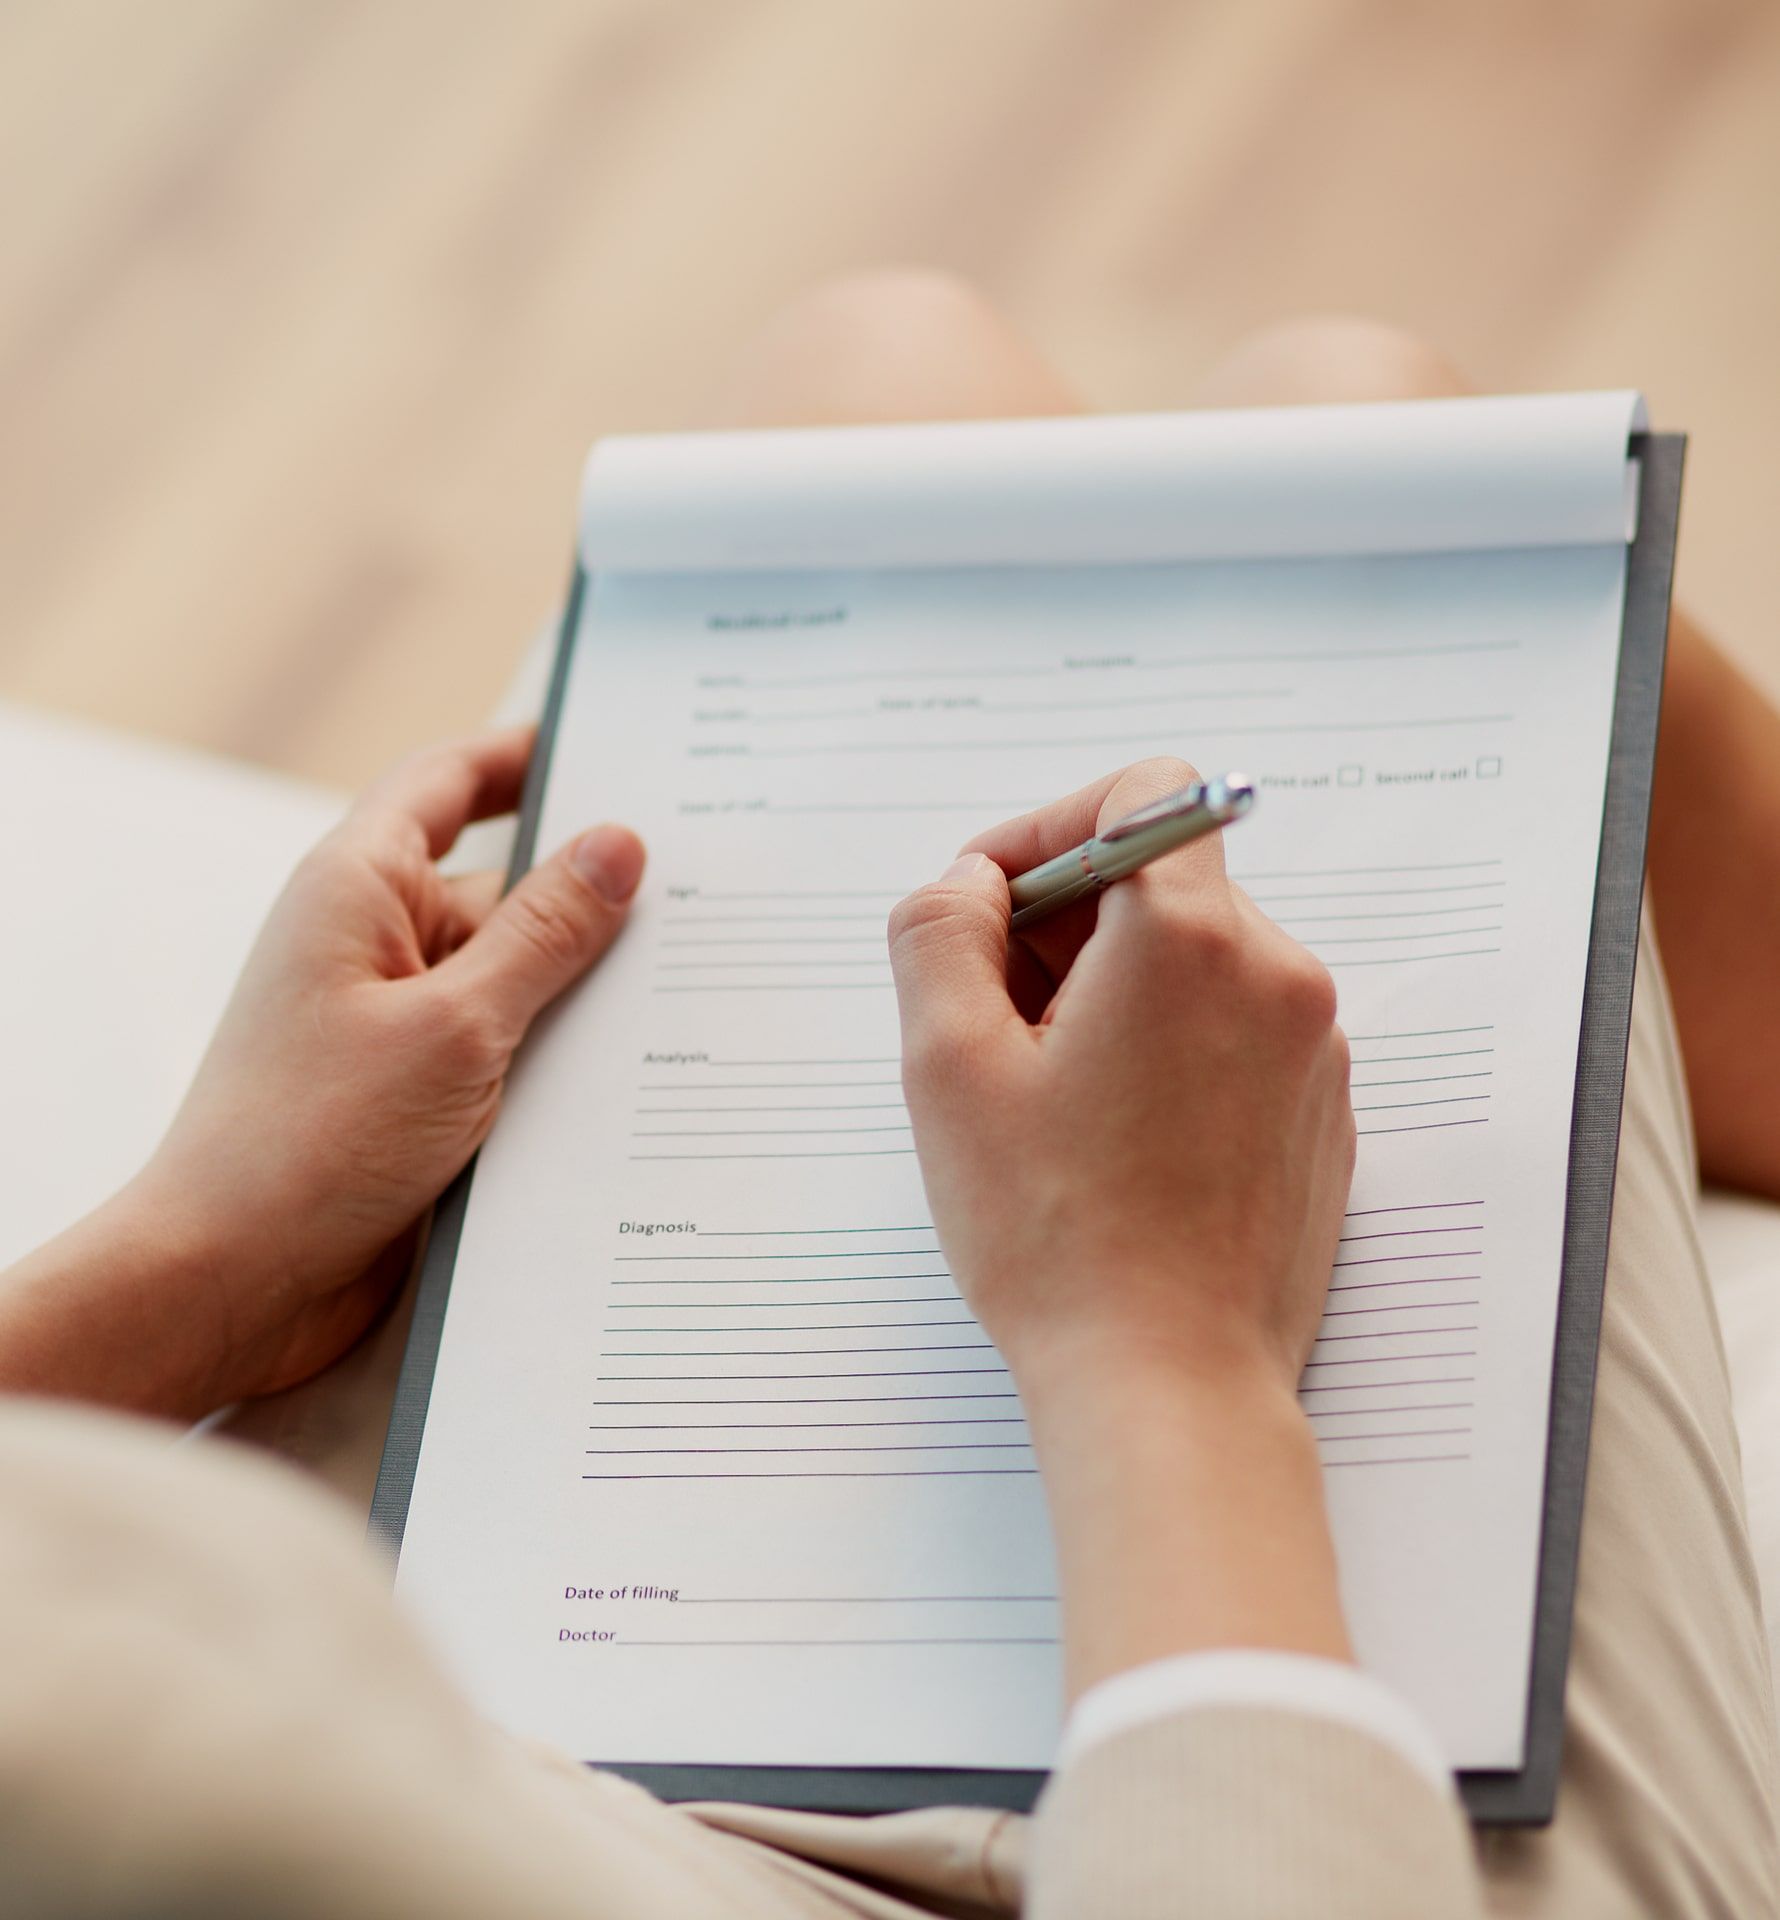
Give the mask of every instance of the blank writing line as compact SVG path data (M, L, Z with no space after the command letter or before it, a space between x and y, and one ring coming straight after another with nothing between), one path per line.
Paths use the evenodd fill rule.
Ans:
M902 1394L718 1399L706 1398L681 1400L654 1398L640 1400L596 1399L589 1404L596 1406L619 1407L685 1406L730 1406L853 1405L899 1403L968 1401L1005 1401L1019 1398L1015 1393L981 1391L939 1394Z
M1357 1105L1352 1109L1356 1113L1367 1113L1403 1110L1453 1104L1465 1104L1486 1102L1492 1097L1488 1094L1469 1096L1451 1096L1411 1101ZM834 1131L852 1131L849 1129L840 1129Z
M1433 1030L1419 1030L1373 1035L1349 1035L1351 1044L1367 1044L1434 1037L1456 1037L1470 1034L1495 1031L1491 1023L1483 1026ZM1494 1051L1493 1046L1487 1046L1474 1051ZM1422 1057L1446 1057L1438 1055L1424 1056L1398 1056L1403 1058Z
M1072 736L1046 739L1012 739L877 741L836 742L807 746L750 747L746 757L767 759L858 754L915 754L948 752L1051 751L1080 747L1150 745L1157 738L1153 730L1131 735ZM1200 730L1211 737L1344 733L1430 729L1443 727L1511 724L1515 716L1509 713L1488 713L1381 720L1367 719L1294 723L1209 723Z
M1229 877L1246 887L1252 881L1265 881L1287 879L1313 879L1337 877L1356 877L1372 874L1388 874L1455 871L1504 865L1501 859L1415 865L1367 867L1340 869L1302 870L1232 873ZM1461 1028L1429 1031L1450 1033L1489 1030L1485 1028Z
M961 1440L955 1444L942 1440L896 1440L887 1446L874 1442L868 1446L590 1446L583 1451L601 1459L631 1453L1029 1453L1026 1440Z
M1493 1077L1493 1070L1471 1070L1461 1073L1408 1077L1390 1080L1360 1081L1350 1080L1350 1087L1354 1090L1450 1082L1479 1077ZM1395 1063L1377 1062L1362 1062L1354 1064L1364 1067Z
M1461 1235L1478 1230L1476 1223L1459 1223L1452 1226L1442 1226L1433 1228L1389 1230L1342 1236L1338 1244L1345 1245L1364 1241L1383 1240L1405 1237L1425 1237Z
M733 1263L762 1261L829 1260L841 1258L916 1257L934 1253L939 1249L873 1249L851 1254L831 1249L819 1252L801 1253L753 1253L693 1254L671 1253L613 1256L614 1263L636 1263L656 1261ZM934 1232L931 1227L900 1229L839 1229L822 1231L899 1232ZM711 1235L701 1231L698 1237L757 1237L752 1235ZM791 1232L764 1237L797 1237Z
M948 1270L920 1272L840 1274L831 1276L751 1277L723 1277L681 1276L614 1280L613 1286L644 1286L761 1287L877 1281L913 1281L928 1278L952 1278Z
M1327 1468L1358 1466L1389 1466L1407 1464L1429 1464L1467 1461L1471 1456L1467 1453L1447 1453L1433 1456L1375 1456L1362 1459L1328 1459L1321 1462Z
M653 986L650 991L657 994L684 994L762 992L890 991L891 981L760 983L731 982L687 985Z
M1403 888L1342 890L1270 896L1250 895L1256 904L1285 904L1346 898L1419 897L1442 893L1499 890L1507 884L1503 881L1477 882ZM1494 907L1500 903L1480 903L1478 910ZM1379 1038L1415 1036L1379 1036Z
M1485 1206L1482 1199L1474 1201L1431 1203L1418 1203L1377 1207L1349 1211L1343 1217L1347 1219L1376 1216L1380 1214L1459 1209Z
M745 1327L700 1326L652 1327L628 1326L621 1330L626 1334L720 1334L748 1332L890 1330L967 1327L977 1324L969 1319L901 1320L895 1322L793 1323L752 1324Z
M651 1093L698 1091L771 1090L831 1090L900 1087L900 1078L866 1081L842 1081L807 1083L678 1083L666 1085L642 1084L637 1091ZM884 1231L897 1231L901 1229L884 1229Z
M1467 957L1479 957L1498 954L1501 950L1498 946L1484 949L1467 949L1429 954L1356 958L1335 958L1324 963L1331 968L1396 965L1409 965Z
M664 939L658 944L665 949L679 949L703 947L732 947L736 945L762 945L831 946L882 945L883 935L834 937L801 935L778 938L763 936L723 936L674 939ZM1431 910L1437 912L1458 912L1463 908Z
M759 1596L683 1596L678 1605L783 1605L806 1604L818 1605L915 1604L1057 1604L1057 1595L982 1594L978 1595L851 1595L829 1596L789 1595Z
M910 1637L840 1640L815 1638L801 1639L683 1639L643 1640L626 1638L613 1644L622 1646L669 1647L680 1646L846 1648L908 1646L1054 1646L1059 1644L1057 1637ZM744 1477L740 1476L642 1476L647 1477Z
M748 925L769 924L833 924L844 923L877 925L883 918L882 914L861 912L833 913L786 913L781 911L734 915L728 914L693 916L687 915L670 915L663 918L662 925L668 927L704 928L713 925L736 924Z
M741 1471L717 1474L680 1472L603 1474L583 1473L583 1480L639 1481L644 1480L734 1480L803 1477L830 1478L1011 1476L1036 1477L1037 1467L982 1467L978 1468L910 1468L867 1470L831 1470L793 1469L770 1472ZM624 1644L680 1644L674 1642L652 1643L628 1642Z
M992 1343L981 1341L970 1343L953 1343L902 1345L873 1344L856 1348L836 1349L832 1348L776 1350L739 1349L735 1350L615 1351L606 1354L607 1358L632 1357L648 1358L717 1357L809 1357L838 1355L919 1353L923 1352L994 1351Z
M754 1380L777 1380L800 1381L832 1379L938 1378L952 1376L976 1376L1007 1375L1006 1367L978 1368L951 1367L938 1369L749 1374L705 1373L672 1373L657 1375L598 1375L595 1379L604 1384L624 1384L646 1382L683 1382L700 1379L720 1383ZM1449 1331L1447 1329L1428 1329L1429 1333Z
M1335 1284L1328 1289L1331 1293L1382 1288L1420 1287L1425 1286L1479 1281L1482 1276L1475 1274L1457 1276L1420 1276L1395 1280Z
M589 1431L638 1432L669 1431L673 1432L823 1430L866 1428L919 1428L1026 1424L1018 1415L992 1417L946 1418L907 1420L802 1420L771 1422L590 1423ZM1438 1403L1442 1405L1461 1405L1470 1403ZM1394 1408L1389 1411L1412 1410Z
M1372 1356L1348 1359L1316 1360L1305 1363L1305 1370L1325 1368L1333 1366L1365 1366L1418 1363L1449 1358L1476 1358L1475 1350L1453 1350L1430 1353L1419 1353L1395 1356ZM1349 1383L1354 1385L1383 1384L1389 1383Z
M1198 704L1210 701L1282 698L1291 697L1292 689L1280 687L1254 689L1197 689L1171 694L1153 693L1146 697L1124 699L1051 702L1034 701L1028 702L990 701L982 703L978 711L992 713L1026 713L1128 710L1133 708L1148 709L1158 706Z
M885 681L938 681L1054 677L1067 671L1061 664L1041 666L979 666L950 668L861 669L791 678L764 678L737 676L731 684L752 690L794 690Z
M740 1302L613 1302L613 1311L730 1311L740 1313L778 1310L799 1304L795 1302L774 1303L750 1301ZM891 1304L957 1304L956 1296L909 1296L829 1301L823 1305L833 1308L872 1306ZM764 1281L756 1283L733 1283L766 1286L788 1283ZM910 1325L944 1325L950 1322L909 1322ZM615 1283L621 1285L652 1285L647 1281ZM686 1284L721 1284L713 1282L687 1282ZM921 1276L896 1276L900 1278L915 1278Z
M1410 1380L1397 1380L1385 1382L1360 1382L1325 1385L1302 1385L1297 1389L1300 1396L1315 1393L1348 1393L1374 1391L1398 1391L1417 1387L1450 1384L1473 1384L1476 1376L1441 1376ZM1388 1409L1356 1408L1351 1411L1371 1411ZM1353 1362L1335 1362L1330 1364L1361 1364Z
M1455 915L1496 909L1500 902L1464 903L1436 909L1418 909L1381 912L1326 913L1313 916L1274 916L1279 925L1311 926L1369 921L1399 921L1405 918L1449 917ZM772 944L791 944L787 941ZM1314 896L1296 896L1309 899ZM731 944L712 942L708 944Z
M1326 1311L1324 1318L1387 1313L1407 1313L1417 1311L1446 1311L1481 1304L1476 1300L1460 1300L1444 1299L1433 1303L1409 1303L1350 1309L1334 1309Z
M1399 944L1434 939L1491 934L1502 931L1501 922L1490 925L1407 933L1367 936L1319 937L1306 943L1314 947L1360 944Z
M707 962L664 962L659 966L663 972L694 970L699 971L774 968L787 970L886 967L890 964L886 953L869 959L841 959L827 958L809 961L777 958L722 960ZM1494 928L1461 930L1482 932L1498 930ZM1449 937L1442 934L1422 937Z
M931 1222L908 1226L876 1227L855 1226L818 1229L782 1229L728 1230L698 1229L698 1237L703 1238L736 1237L811 1237L841 1234L870 1233L931 1233L935 1231Z
M1399 1438L1446 1437L1469 1435L1474 1430L1468 1426L1443 1429L1424 1429L1392 1430L1366 1433L1332 1434L1319 1436L1319 1444L1344 1444L1391 1440Z
M833 1153L783 1152L734 1154L730 1153L677 1155L657 1153L635 1154L628 1156L631 1161L678 1161L682 1162L728 1160L782 1160L839 1157L879 1157L914 1154L913 1146L899 1149L847 1150Z
M1401 1064L1436 1059L1483 1056L1495 1052L1493 1045L1479 1047L1393 1056L1380 1056L1363 1061L1356 1060L1352 1063L1357 1067L1366 1067Z
M1476 1323L1397 1330L1364 1331L1330 1336L1321 1334L1313 1344L1317 1346L1361 1340L1383 1340L1428 1337L1479 1330ZM1462 1303L1441 1302L1441 1306L1454 1307Z
M1428 1410L1457 1410L1473 1408L1474 1402L1397 1403L1390 1405L1324 1409L1310 1411L1309 1418L1320 1419L1361 1415L1369 1417L1376 1413L1397 1413ZM1312 1389L1319 1391L1336 1391L1344 1389Z
M876 1125L818 1128L757 1126L739 1129L633 1130L630 1137L636 1139L686 1139L720 1137L826 1137L913 1131L907 1124L885 1123Z
M1503 640L1401 648L1369 648L1261 653L1251 651L1163 657L1127 663L1111 671L1169 671L1202 667L1284 662L1317 663L1364 659L1434 658L1517 650L1519 641ZM989 680L1070 677L1079 679L1083 670L1060 663L1043 666L988 665L946 668L861 669L791 678L738 677L732 684L751 690L796 690L877 682Z
M836 1113L887 1110L904 1110L904 1101L893 1102L802 1105L749 1105L712 1107L636 1108L638 1116L649 1116L772 1113Z
M1372 648L1266 653L1245 652L1216 655L1182 656L1135 662L1136 670L1155 670L1206 665L1248 664L1255 662L1321 662L1366 659L1438 658L1468 654L1518 650L1520 642L1512 640L1459 643L1443 646L1418 646L1403 648Z
M833 814L849 815L923 813L954 811L969 811L977 815L1004 815L1025 812L1044 804L1050 796L1031 796L1014 799L907 802L866 802L768 803L764 811L774 815Z
M1380 1128L1356 1129L1357 1136L1363 1137L1378 1134L1389 1134L1463 1126L1489 1124L1486 1116L1476 1118L1422 1123Z
M1358 1259L1333 1262L1333 1269L1338 1270L1354 1267L1432 1259L1471 1257L1481 1257L1482 1249L1455 1249L1451 1250L1436 1250L1387 1256L1364 1256ZM1456 1228L1451 1230L1455 1234L1475 1229Z

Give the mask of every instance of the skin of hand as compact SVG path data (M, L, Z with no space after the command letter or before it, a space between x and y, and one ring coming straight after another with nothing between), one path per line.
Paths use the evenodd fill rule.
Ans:
M629 829L607 824L584 833L502 896L498 874L444 878L436 865L468 823L514 809L534 741L524 727L422 752L381 779L299 867L271 913L185 1101L148 1168L101 1211L0 1279L0 1385L185 1417L293 1384L318 1371L358 1339L404 1276L418 1219L490 1132L514 1052L538 1013L596 961L618 934L643 872L644 847Z
M1314 1442L1294 1389L1318 1329L1354 1160L1347 1052L1329 973L1226 879L1220 836L1206 836L1010 941L1007 879L1196 777L1181 761L1149 761L982 836L941 879L904 900L891 919L891 955L903 1021L905 1091L932 1212L960 1290L1005 1357L1021 1391L1059 1541L1071 1690L1146 1659L1207 1646L1271 1646L1348 1658Z

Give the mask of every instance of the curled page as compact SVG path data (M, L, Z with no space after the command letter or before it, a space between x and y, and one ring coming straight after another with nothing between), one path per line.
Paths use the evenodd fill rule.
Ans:
M1635 473L1627 457L1629 435L1644 425L1643 403L1634 392L1609 392L1058 419L619 437L596 444L584 475L580 519L581 558L590 569L630 572L851 570L941 566L1070 565L1449 552L1623 544L1635 533Z

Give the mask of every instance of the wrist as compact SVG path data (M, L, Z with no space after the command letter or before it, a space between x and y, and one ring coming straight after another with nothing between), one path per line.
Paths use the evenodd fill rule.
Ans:
M198 1215L162 1190L151 1168L74 1226L0 1277L0 1390L86 1400L124 1410L180 1418L197 1417L224 1402L226 1363L210 1301L224 1259Z
M1072 1696L1111 1674L1174 1654L1230 1647L1266 1648L1351 1660L1326 1513L1318 1448L1287 1368L1263 1339L1229 1330L1184 1341L1095 1337L1029 1347L1015 1371L1044 1481L1062 1570L1067 1675Z
M1071 1352L1057 1352L1013 1370L1041 1467L1074 1471L1088 1458L1098 1463L1095 1471L1159 1493L1183 1474L1209 1468L1232 1482L1255 1459L1320 1488L1320 1463L1314 1433L1285 1370L1260 1342L1195 1343L1190 1351L1173 1350L1164 1344L1078 1341Z
M1000 1341L1029 1413L1036 1407L1077 1407L1104 1401L1120 1406L1139 1396L1177 1403L1240 1399L1256 1407L1297 1408L1298 1360L1252 1318L1214 1307L1149 1315L1142 1321L1111 1313L1080 1324L1039 1326Z

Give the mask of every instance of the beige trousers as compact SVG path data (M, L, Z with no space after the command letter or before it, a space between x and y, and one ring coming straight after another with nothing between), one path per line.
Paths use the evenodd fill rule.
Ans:
M732 1807L665 1809L631 1785L525 1749L485 1726L458 1700L393 1607L350 1516L236 1446L171 1443L142 1425L25 1404L0 1409L0 1913L525 1916L908 1916L914 1914L1259 1914L1766 1915L1780 1911L1773 1704L1721 1345L1693 1225L1694 1161L1682 1080L1656 954L1646 939L1636 996L1588 1483L1560 1803L1551 1829L1486 1834L1472 1850L1456 1817L1394 1758L1352 1733L1263 1712L1208 1712L1115 1739L1058 1782L1035 1821L954 1809L866 1822ZM401 1329L394 1324L322 1383L254 1410L244 1424L367 1500Z

